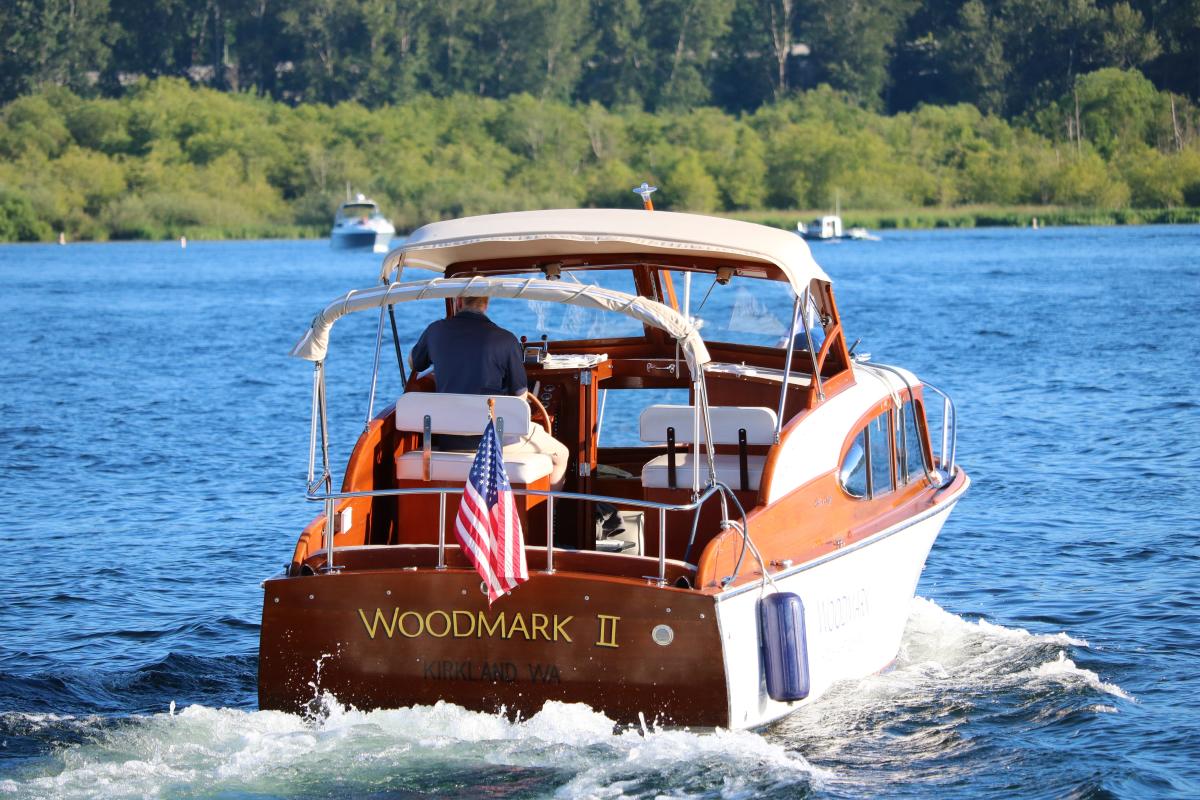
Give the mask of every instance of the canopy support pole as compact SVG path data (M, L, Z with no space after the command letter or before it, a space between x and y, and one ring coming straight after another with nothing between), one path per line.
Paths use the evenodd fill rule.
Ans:
M402 353L394 311L394 305L388 304L387 308L390 319L393 341L402 384L402 389L406 388L408 381Z
M376 345L374 355L367 412L364 427L364 432L369 429L372 420L380 364L385 314L381 307L377 330Z
M806 288L804 295L804 303L801 315L801 321L803 325L811 361L813 379L816 385L818 400L823 402L825 398L820 371L811 331L807 321L807 313L809 305L812 301L810 293L810 289Z
M408 381L395 316L394 305L385 302L390 321L391 332L401 380L401 388L402 392L406 390ZM389 286L399 281L403 273L403 266L397 266L392 273L383 277L382 281L385 286Z
M316 367L317 409L319 416L320 437L322 453L322 479L327 497L325 501L325 527L326 561L322 571L328 573L338 570L334 563L334 525L335 501L332 497L332 479L330 469L328 427L325 377L322 362L317 362Z
M792 319L788 337L788 343L781 386L774 439L775 444L779 443L784 420L785 404L789 382L796 334L801 305L801 298L798 294L794 302Z

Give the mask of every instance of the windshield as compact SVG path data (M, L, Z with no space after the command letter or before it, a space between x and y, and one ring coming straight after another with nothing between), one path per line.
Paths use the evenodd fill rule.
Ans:
M671 276L682 311L694 318L705 341L755 345L779 348L786 347L795 299L789 284L784 282L734 276L725 286L716 281L714 276L704 273L672 272ZM816 322L815 303L810 309L809 322ZM814 337L824 337L819 325L814 325ZM820 341L814 340L815 346L820 347Z
M372 204L352 204L344 205L339 211L339 216L350 218L355 217L370 217L377 213L377 208Z
M495 322L519 335L524 335L533 341L544 335L552 341L642 337L644 332L641 322L622 314L563 303L509 299L494 299L489 307L488 314ZM633 273L628 269L591 269L578 271L563 270L559 279L565 283L595 286L637 295ZM542 271L517 273L516 277L546 279Z

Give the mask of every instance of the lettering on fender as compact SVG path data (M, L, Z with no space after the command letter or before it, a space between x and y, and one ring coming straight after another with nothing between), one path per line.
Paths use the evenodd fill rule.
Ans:
M824 632L832 632L837 631L858 620L867 617L870 612L869 595L866 588L858 588L846 594L831 598L819 598L817 604L817 610L820 630Z
M493 615L486 611L436 610L421 612L397 608L387 609L375 608L372 615L363 609L358 609L358 615L369 638L385 637L389 639L397 637L412 639L424 636L435 638L496 638L510 640L573 642L568 626L575 616L552 614L518 612L511 615L503 611ZM598 615L614 621L612 633L614 643L605 646L615 646L615 620L620 618Z

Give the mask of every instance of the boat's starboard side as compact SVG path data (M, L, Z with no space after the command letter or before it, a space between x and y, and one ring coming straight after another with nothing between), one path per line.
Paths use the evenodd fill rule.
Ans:
M717 595L717 607L728 686L730 726L738 728L757 727L783 716L801 705L815 701L838 681L861 678L886 668L896 657L921 571L936 537L967 484L965 476L953 493L924 513L905 520L866 539L805 563L781 570L771 586L749 585ZM758 604L765 591L791 592L799 596L804 607L809 695L801 701L779 703L767 694L762 661Z

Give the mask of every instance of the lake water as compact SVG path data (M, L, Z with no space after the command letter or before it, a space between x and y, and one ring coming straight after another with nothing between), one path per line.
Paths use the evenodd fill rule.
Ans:
M611 721L585 707L554 705L519 723L444 705L367 714L333 705L321 721L255 710L259 580L278 571L315 507L303 501L312 372L286 353L316 311L347 288L371 286L379 256L333 254L323 242L0 246L0 561L0 797L757 797L1192 797L1200 795L1200 378L1200 227L888 232L880 243L815 244L815 255L833 277L848 335L877 360L907 366L956 397L960 415L959 459L975 480L931 552L894 670L847 685L764 731L705 734L683 731L613 732ZM365 418L375 318L339 322L328 367L335 453L341 461ZM384 364L381 400L399 391L394 365ZM401 314L401 331L410 343L425 319Z

